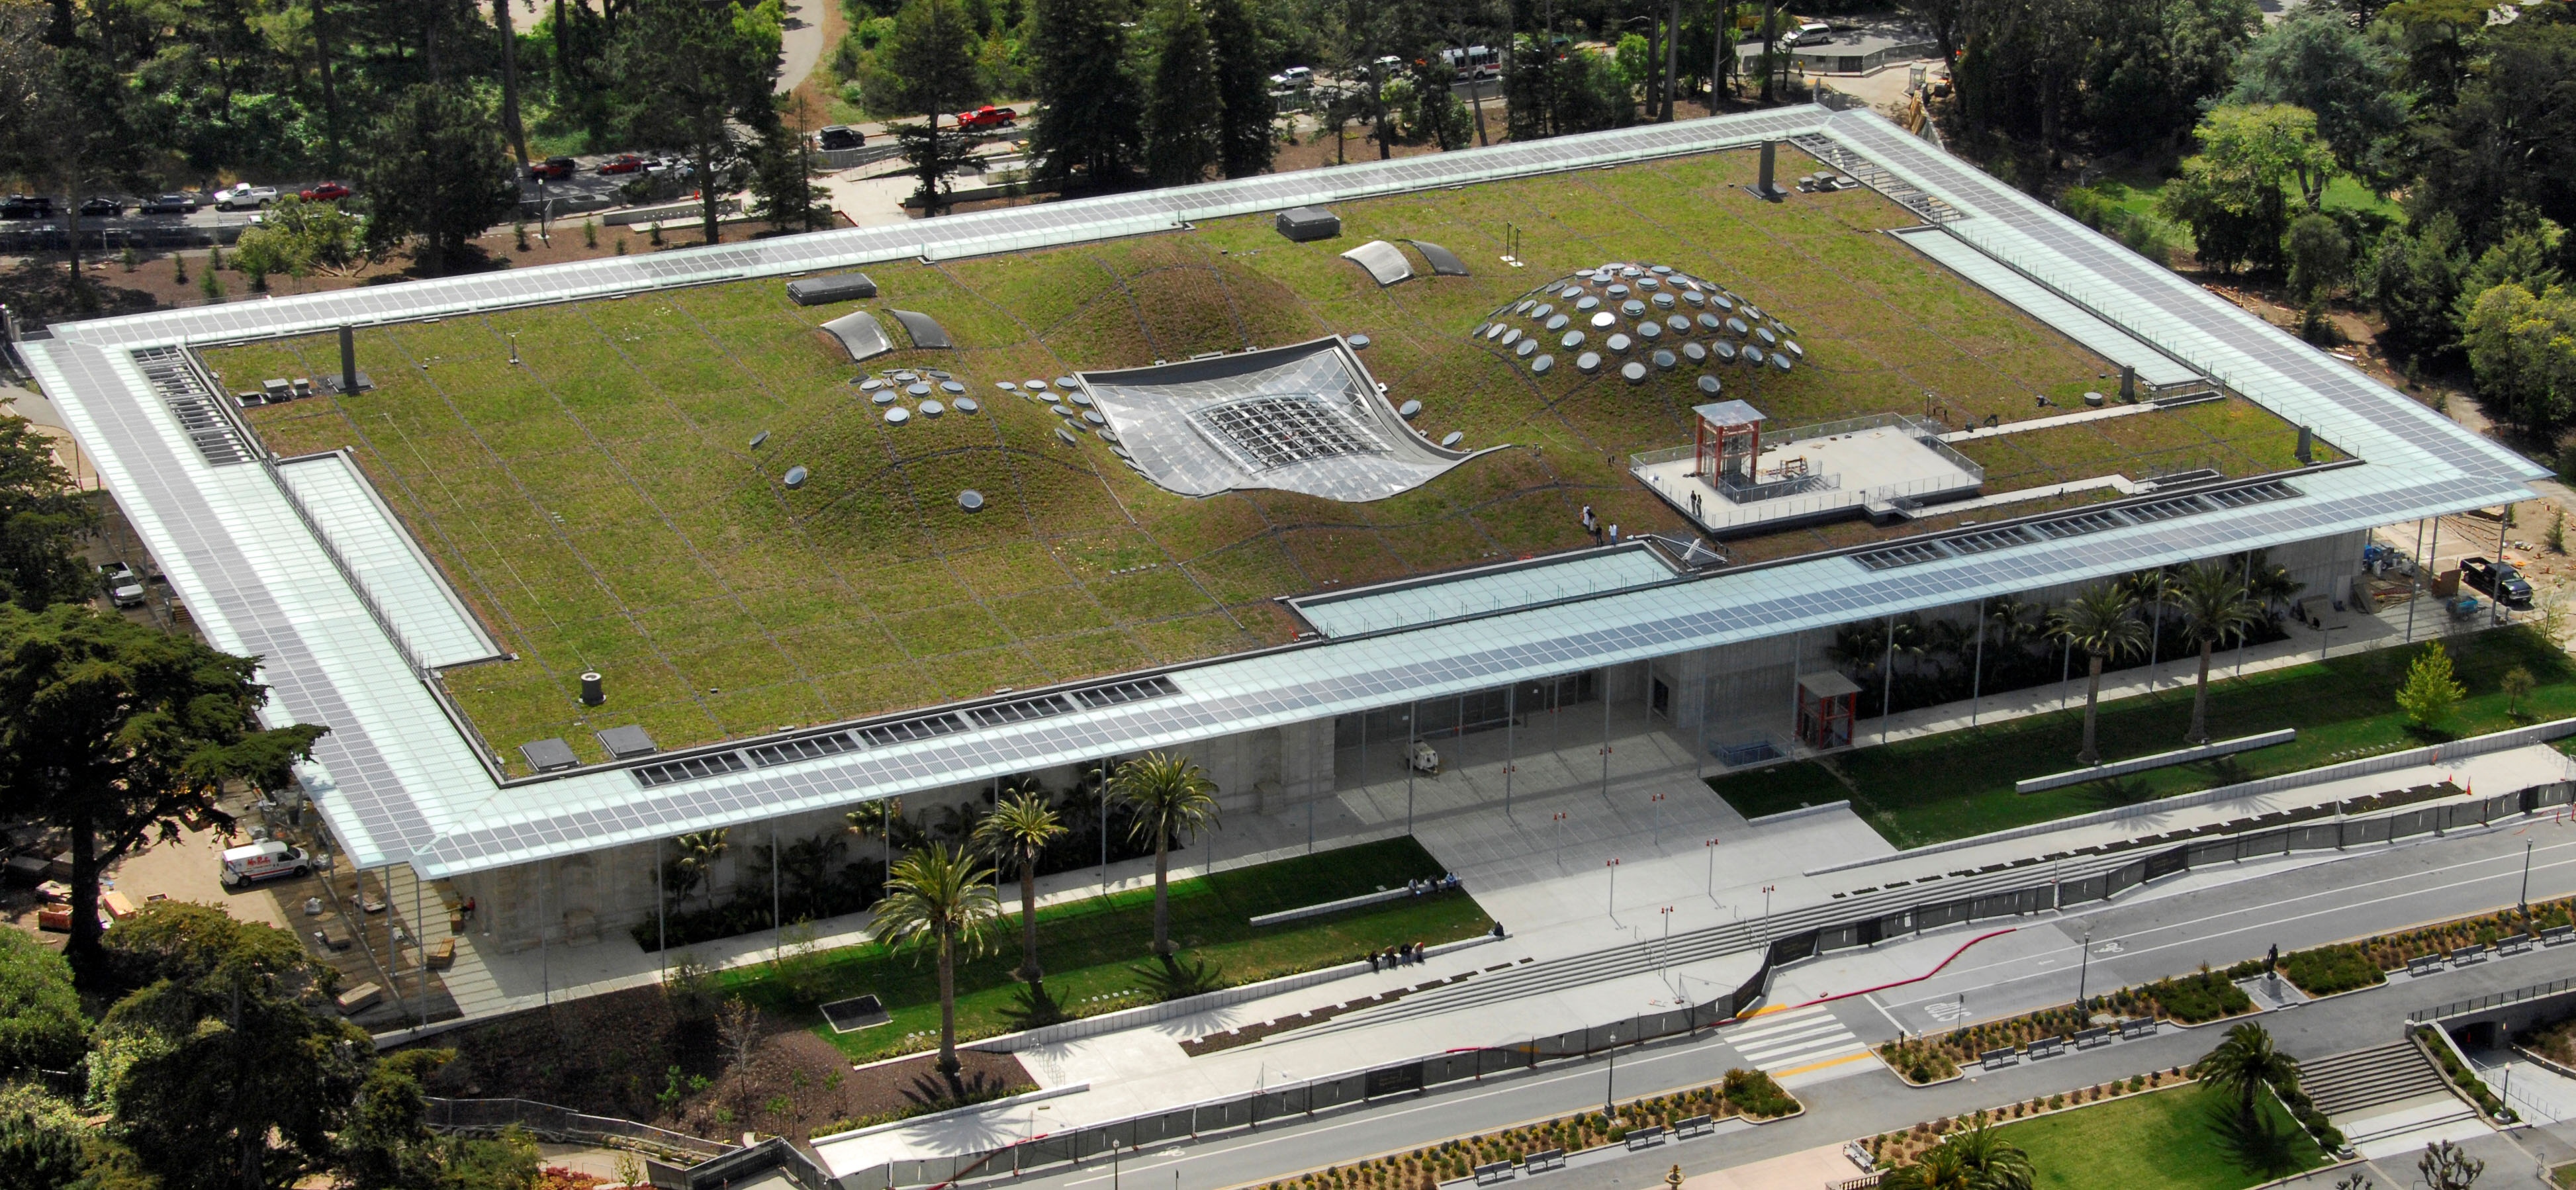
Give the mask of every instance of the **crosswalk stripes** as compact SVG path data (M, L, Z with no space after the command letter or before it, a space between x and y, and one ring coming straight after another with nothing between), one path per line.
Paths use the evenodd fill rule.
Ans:
M1723 1035L1731 1046L1758 1069L1779 1078L1832 1070L1834 1075L1851 1072L1834 1068L1851 1066L1871 1057L1869 1047L1850 1031L1824 1005L1813 1006L1757 1017Z

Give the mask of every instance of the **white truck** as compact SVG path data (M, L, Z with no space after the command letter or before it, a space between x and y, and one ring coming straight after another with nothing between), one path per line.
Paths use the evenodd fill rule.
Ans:
M218 210L227 211L250 209L263 209L272 205L280 195L275 186L253 186L245 181L217 193L215 204Z
M221 853L221 881L225 886L237 888L268 879L303 875L313 867L308 853L277 840L268 840L227 849Z

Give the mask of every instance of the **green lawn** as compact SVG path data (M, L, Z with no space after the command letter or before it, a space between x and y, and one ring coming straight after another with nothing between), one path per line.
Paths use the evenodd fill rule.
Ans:
M2284 1111L2268 1098L2261 1100L2265 1135L2230 1137L2233 1104L2194 1085L2120 1098L2100 1105L2003 1126L1997 1134L2027 1151L2037 1172L2038 1190L2235 1190L2324 1164L2324 1154Z
M1184 963L1205 962L1229 983L1250 982L1355 959L1401 942L1437 943L1475 936L1494 923L1465 892L1442 893L1259 929L1248 924L1253 916L1399 886L1409 878L1439 876L1443 868L1409 836L1173 883L1172 930ZM790 1022L806 1024L858 1062L933 1047L938 1021L936 965L926 952L893 954L871 943L724 974L726 987ZM1040 945L1048 989L1077 1016L1147 1003L1137 966L1151 966L1152 896L1150 888L1040 910ZM1008 1032L1022 935L1015 912L993 928L985 954L961 965L957 973L961 1038ZM834 1034L815 1009L821 1002L875 993L891 1012L891 1022L851 1034ZM1004 888L1005 904L1016 909L1017 885Z
M2227 680L2212 680L2209 716L2213 737L2225 738L2289 727L2300 729L2297 741L2200 764L2172 766L2115 780L2021 795L2012 790L2014 781L2072 769L2081 736L2082 707L1844 753L1830 760L1843 779L1816 762L1788 764L1757 772L1711 779L1710 785L1748 817L1849 797L1855 810L1898 847L1913 847L2221 785L2576 713L2576 665L2529 630L2513 628L2458 639L2453 647L2460 679L2471 694L2437 734L2418 733L2396 712L2392 691L2417 649L2384 649ZM2114 760L2180 748L2189 719L2193 691L2186 686L2102 704L2099 727L2102 755ZM2508 716L2498 681L2517 664L2533 672L2540 686Z

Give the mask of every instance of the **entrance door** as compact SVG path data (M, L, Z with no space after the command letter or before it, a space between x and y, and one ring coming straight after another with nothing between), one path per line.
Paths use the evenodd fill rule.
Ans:
M1657 717L1670 718L1670 689L1666 682L1660 678L1655 678L1651 680L1650 695L1650 708Z

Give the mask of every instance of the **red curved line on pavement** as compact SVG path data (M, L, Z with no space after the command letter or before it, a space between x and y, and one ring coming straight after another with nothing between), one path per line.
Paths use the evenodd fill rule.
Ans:
M1939 973L1970 948L1986 940L2016 931L2017 927L2006 927L1968 940L1932 969L1920 975L1850 992L1826 995L1799 1004L1786 1006L1776 1011L1786 1011L1868 994L1923 981Z

